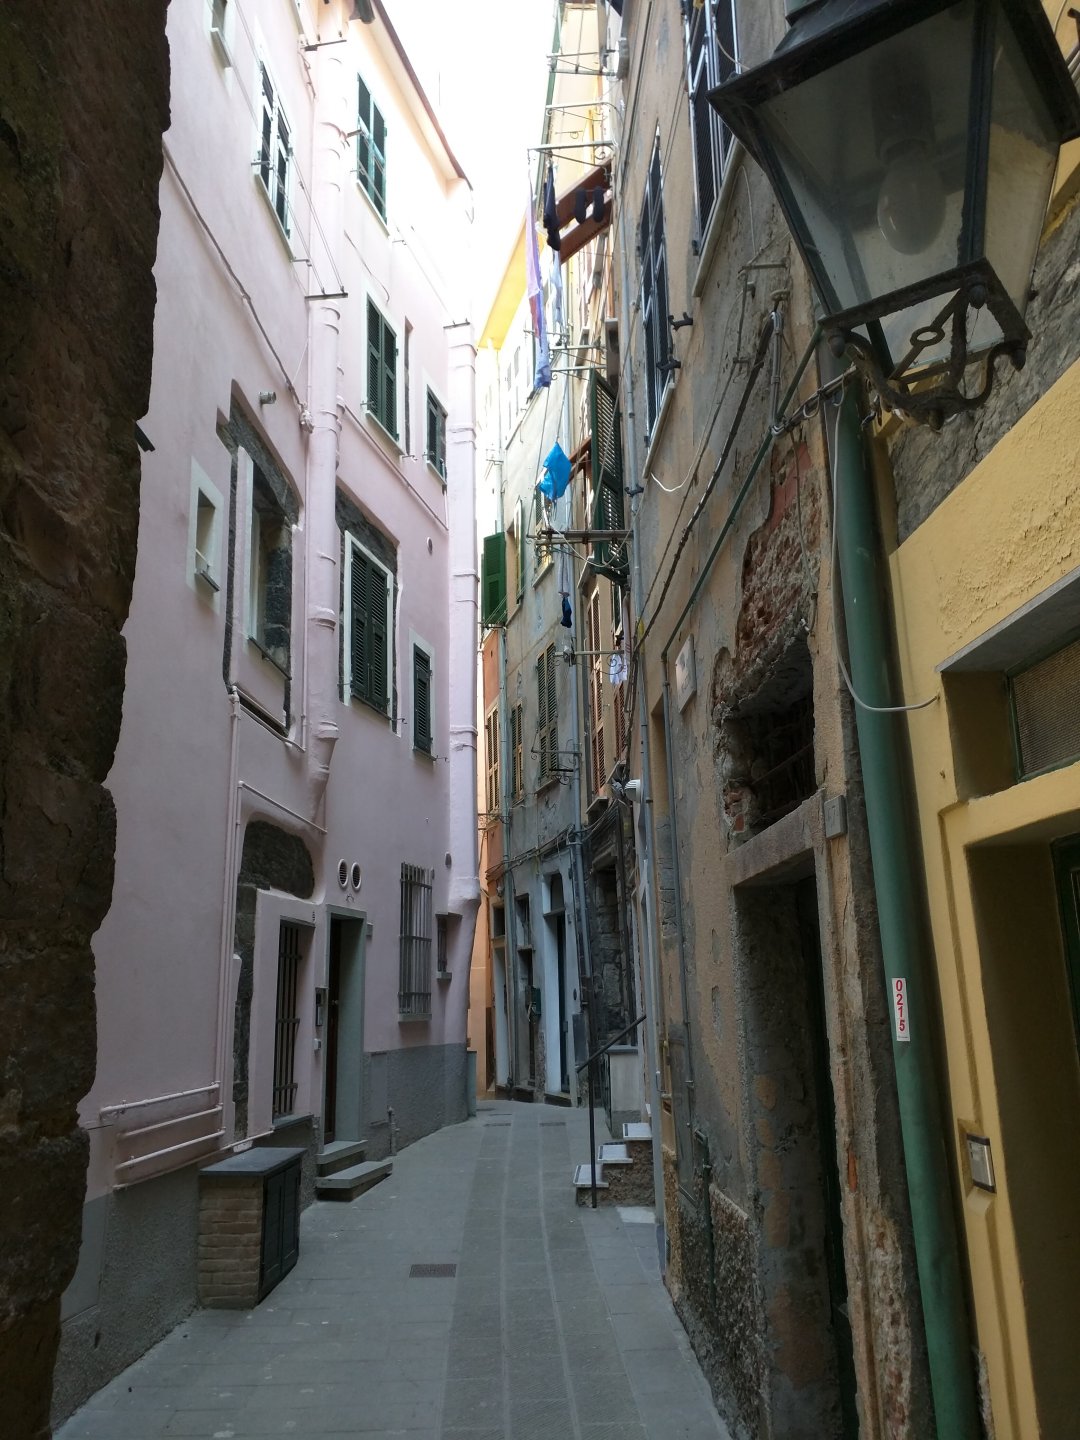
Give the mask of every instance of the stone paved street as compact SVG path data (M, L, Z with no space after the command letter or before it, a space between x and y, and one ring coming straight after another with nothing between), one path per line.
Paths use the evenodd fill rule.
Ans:
M483 1104L476 1119L430 1136L396 1156L392 1177L350 1204L318 1203L303 1215L299 1264L255 1312L198 1311L57 1430L58 1440L152 1440L156 1437L362 1436L441 1440L727 1440L703 1379L659 1277L652 1224L626 1221L613 1209L575 1208L570 1182L572 1162L588 1158L587 1113L518 1104ZM409 1278L415 1264L457 1265L456 1277Z

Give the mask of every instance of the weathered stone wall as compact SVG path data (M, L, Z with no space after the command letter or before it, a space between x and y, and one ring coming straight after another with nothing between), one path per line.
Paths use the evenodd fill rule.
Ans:
M105 788L120 723L126 654L120 632L129 605L135 560L140 471L135 429L149 396L162 131L167 122L168 74L164 0L110 5L101 0L45 9L29 0L8 0L0 9L0 881L0 1274L0 1435L46 1437L61 1293L76 1267L87 1150L75 1109L92 1082L95 1062L92 937L110 902L114 841L114 809Z

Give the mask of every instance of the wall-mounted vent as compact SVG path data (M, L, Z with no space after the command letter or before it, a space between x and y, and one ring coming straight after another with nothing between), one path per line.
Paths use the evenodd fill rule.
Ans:
M338 882L341 888L347 888L349 877L349 869L348 862L343 858L339 861L338 868Z
M1077 702L1080 691L1080 638L1010 677L1010 686L1015 722L1018 773L1024 778L1067 763L1080 757L1080 706Z
M351 868L350 879L353 890L358 892L362 884L362 871L359 862L354 862Z

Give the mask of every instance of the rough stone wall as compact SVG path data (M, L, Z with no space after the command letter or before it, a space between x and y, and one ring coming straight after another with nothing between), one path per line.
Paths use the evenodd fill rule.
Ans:
M1036 265L1033 284L1035 293L1026 318L1033 337L1024 369L1015 373L1006 361L999 362L995 386L987 403L973 413L960 416L936 434L923 425L902 429L889 447L896 491L898 540L902 542L921 524L1080 355L1080 329L1074 321L1080 302L1080 200L1076 200L1044 243Z
M162 131L168 120L168 53L164 36L165 0L113 6L101 0L45 9L29 0L7 0L0 10L0 911L0 1196L0 1435L46 1437L61 1294L77 1263L86 1161L85 1139L77 1127L76 1106L92 1082L95 1062L92 937L110 903L115 815L105 786L120 723L126 653L120 633L131 597L138 518L139 459L134 426L148 408Z

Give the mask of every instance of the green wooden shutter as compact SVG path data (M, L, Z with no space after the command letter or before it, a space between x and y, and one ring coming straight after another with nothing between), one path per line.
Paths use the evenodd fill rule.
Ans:
M371 120L371 95L362 77L358 77L358 133L356 137L357 143L357 176L365 191L371 194L372 189Z
M368 603L368 574L371 567L367 558L349 539L347 543L351 546L351 578L350 589L351 619L350 668L350 692L355 697L365 699L369 696L370 637Z
M369 701L385 713L389 708L389 639L387 621L389 598L389 577L379 566L369 564L368 599L370 638L370 664Z
M382 418L381 391L382 363L382 316L370 300L367 307L367 399L369 409L380 422Z
M386 126L384 117L378 107L372 104L371 109L371 146L372 154L371 165L372 185L371 190L372 198L380 215L386 219Z
M414 715L414 747L430 755L432 748L431 689L431 671L429 657L421 648L414 646L413 659Z
M547 697L548 733L548 772L554 774L558 768L558 739L555 646L549 646L545 652Z
M594 529L617 530L624 528L623 489L624 484L621 448L621 420L615 391L593 369L589 381L590 458L593 493L593 511L590 522ZM593 545L592 561L594 569L619 583L625 579L629 569L626 542L599 541Z
M387 431L396 439L398 434L397 423L397 382L396 375L397 353L396 335L384 318L382 324L383 408L383 412L380 418Z
M506 555L505 537L502 531L484 538L483 548L481 582L481 616L482 624L489 627L504 624L507 616Z

